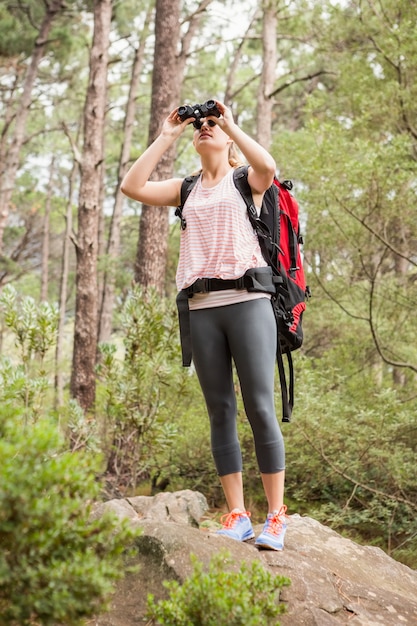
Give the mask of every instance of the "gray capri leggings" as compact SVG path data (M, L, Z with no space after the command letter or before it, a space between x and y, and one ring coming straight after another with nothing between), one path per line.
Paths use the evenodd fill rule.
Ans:
M206 403L211 427L211 448L217 471L220 476L242 471L242 458L237 429L237 413L236 398L233 381L232 364L233 359L239 379L246 414L252 428L258 465L261 473L275 473L285 469L285 451L283 437L276 418L274 402L274 387L276 344L276 323L270 300L266 297L231 305L190 311L190 319L193 360Z

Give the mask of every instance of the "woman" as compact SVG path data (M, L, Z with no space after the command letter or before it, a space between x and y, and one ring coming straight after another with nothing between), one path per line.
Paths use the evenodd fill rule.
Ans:
M210 420L212 452L229 511L222 519L223 527L218 533L240 541L252 539L254 535L249 513L245 508L242 472L242 460L236 425L237 408L232 373L232 359L236 367L246 413L253 432L257 460L268 505L268 513L263 530L255 542L258 547L276 550L283 550L286 525L284 497L285 457L283 437L275 415L274 400L274 386L276 335L276 322L268 293L249 291L240 282L233 284L250 270L267 266L260 249L257 236L250 224L244 202L233 183L233 168L237 166L235 144L249 163L248 179L256 206L260 208L264 192L272 184L276 165L270 154L237 126L229 109L216 100L217 114L197 119L190 117L182 121L176 109L172 111L163 124L160 134L131 167L122 181L121 190L129 197L148 205L177 207L180 203L181 179L174 178L163 181L149 181L151 174L158 162L190 123L194 124L193 144L201 159L201 175L184 205L179 262L177 272L177 289L188 290L193 361L205 399ZM216 279L208 292L200 293L201 278Z

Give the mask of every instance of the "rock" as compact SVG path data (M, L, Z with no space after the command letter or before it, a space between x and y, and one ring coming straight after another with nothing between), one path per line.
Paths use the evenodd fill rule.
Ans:
M100 515L105 510L111 509L121 518L129 518L144 531L136 542L138 551L135 562L140 567L136 573L127 575L119 585L113 599L110 612L95 619L96 626L131 626L146 622L145 617L148 593L152 592L156 598L166 597L167 593L162 584L163 580L174 579L182 582L192 571L190 553L207 565L214 553L226 550L230 553L235 568L239 569L242 563L258 560L273 573L288 577L292 584L282 589L280 600L287 605L287 613L279 618L282 626L335 626L341 624L352 626L417 626L417 572L396 561L377 548L359 545L345 538L311 518L289 515L284 552L260 551L254 546L254 542L240 543L198 528L198 522L208 508L203 494L186 490L174 493L161 493L154 497L138 497L125 500L113 500L97 507L93 515ZM255 525L256 535L263 528ZM222 622L219 616L219 626L229 626Z
M133 497L126 499L142 519L151 519L155 521L171 521L183 524L187 524L198 528L202 517L208 508L207 502L205 498L202 494L188 490L171 493L167 492L160 493L154 497L144 496Z
M114 499L103 503L98 504L93 507L92 516L91 514L92 519L98 519L107 512L110 512L120 519L129 518L127 519L137 520L137 513L130 503L126 500L122 499Z

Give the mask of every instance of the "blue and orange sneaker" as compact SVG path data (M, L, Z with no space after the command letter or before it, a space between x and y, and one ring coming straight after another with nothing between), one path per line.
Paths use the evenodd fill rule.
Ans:
M246 541L251 539L255 536L250 519L250 513L247 511L242 511L234 508L230 513L223 515L220 521L223 525L222 529L218 530L215 534L226 536L238 541Z
M287 509L286 505L283 505L280 510L269 514L268 515L262 531L255 542L255 546L261 549L267 549L281 551L284 547L284 538L287 526L286 521L286 513Z

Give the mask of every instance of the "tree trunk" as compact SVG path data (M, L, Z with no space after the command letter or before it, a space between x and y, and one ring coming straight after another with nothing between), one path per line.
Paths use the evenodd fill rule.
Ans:
M100 354L98 349L101 301L101 294L103 293L105 277L105 273L103 263L107 246L106 241L106 217L104 212L104 208L106 193L105 178L106 180L106 162L104 158L100 166L100 184L99 207L100 207L98 225L98 239L97 256L98 260L97 271L97 337L98 338L97 345L96 363L100 358ZM103 132L103 154L105 154L105 136ZM106 103L108 99L108 97L106 93Z
M98 305L97 281L98 231L100 205L101 164L103 160L103 140L105 113L108 53L112 8L111 0L94 0L94 28L93 43L90 55L90 70L84 118L84 142L81 167L81 175L78 210L78 232L75 244L77 260L76 277L76 296L74 342L71 383L71 394L85 411L92 408L95 400L95 366L96 362Z
M273 104L273 99L271 96L274 86L277 61L276 41L277 33L277 15L276 0L266 0L263 4L263 32L262 36L263 48L263 61L261 79L258 93L257 120L257 140L265 149L269 150L271 143L272 114Z
M179 74L177 58L180 33L180 0L156 0L154 64L152 84L151 115L149 133L149 144L153 142L158 134L162 122L173 108L179 104L179 100L182 78ZM143 205L140 222L139 238L135 268L135 280L145 288L154 287L162 294L164 290L167 255L168 227L169 211L167 207L152 207ZM152 178L158 180L172 177L175 145L165 153L155 169Z
M128 168L134 125L136 106L136 99L138 94L149 27L149 22L153 12L152 6L149 8L142 31L140 43L135 52L133 63L131 79L123 130L123 140L119 163L114 206L106 252L105 269L101 294L98 335L100 342L107 342L110 338L112 327L112 318L115 290L115 264L119 254L120 244L120 227L124 198L120 188L120 184Z
M66 9L66 3L62 0L55 0L45 4L46 12L37 37L30 63L24 82L23 90L14 122L14 134L9 138L7 150L2 145L2 150L7 158L0 165L0 255L3 248L3 238L9 215L9 207L13 189L19 165L19 155L24 139L26 124L31 102L32 89L37 75L39 65L44 53L50 31L54 20L59 13Z
M41 287L40 298L41 302L48 300L48 282L49 250L50 224L50 218L51 200L53 192L53 179L55 167L54 160L54 155L51 160L49 180L45 205L45 210L43 227L41 271Z
M76 180L78 173L78 164L74 161L70 179L68 199L66 213L66 225L64 237L61 273L59 303L59 317L55 358L55 408L63 406L64 400L64 396L63 391L64 387L63 378L61 370L61 363L64 352L64 336L66 316L67 291L68 287L69 264L70 256L70 245L72 230L72 210L74 190Z

